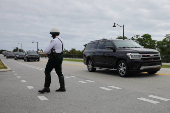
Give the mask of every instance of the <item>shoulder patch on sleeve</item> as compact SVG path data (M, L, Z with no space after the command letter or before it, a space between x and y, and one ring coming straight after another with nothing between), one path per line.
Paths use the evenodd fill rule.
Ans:
M51 40L50 43L54 41L55 40Z

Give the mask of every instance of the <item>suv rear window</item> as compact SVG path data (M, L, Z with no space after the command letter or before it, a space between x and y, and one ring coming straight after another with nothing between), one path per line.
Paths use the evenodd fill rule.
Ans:
M113 47L113 45L111 41L107 41L105 44L105 50L106 48L107 47Z
M34 51L30 51L26 53L32 55L36 55L38 54Z
M98 42L91 42L86 46L86 50L96 49L95 48L95 47L97 43Z
M104 43L106 42L99 42L97 46L97 49L104 49Z

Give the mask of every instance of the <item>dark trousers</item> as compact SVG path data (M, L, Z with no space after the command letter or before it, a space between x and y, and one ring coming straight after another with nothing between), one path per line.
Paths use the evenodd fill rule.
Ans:
M60 80L61 77L64 81L64 77L62 73L62 66L63 56L62 55L58 55L54 58L50 57L48 60L47 65L46 63L45 74L45 80L44 87L49 88L51 83L51 72L53 69L54 68Z

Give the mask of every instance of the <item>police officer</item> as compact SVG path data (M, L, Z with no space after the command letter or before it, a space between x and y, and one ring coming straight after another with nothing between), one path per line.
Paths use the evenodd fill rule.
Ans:
M48 57L49 57L48 61L46 65L45 72L45 80L44 87L43 89L38 91L38 92L42 93L46 92L50 92L51 76L51 74L50 74L53 68L54 68L57 74L59 79L60 87L58 90L55 91L60 92L64 92L66 91L65 86L64 77L62 73L62 66L63 56L62 56L64 44L64 40L59 36L60 32L57 28L53 28L50 33L51 34L53 39L51 40L50 44L46 47L45 52Z

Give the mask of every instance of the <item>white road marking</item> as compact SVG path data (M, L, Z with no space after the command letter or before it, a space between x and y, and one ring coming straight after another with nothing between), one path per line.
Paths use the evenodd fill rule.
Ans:
M160 103L160 102L148 99L144 98L137 98L137 99L148 102L153 104L157 104Z
M13 75L17 75L19 74L15 74Z
M40 69L40 67L35 68L38 69Z
M75 78L75 76L71 76L69 77L64 77L67 78ZM56 73L56 75L57 75L57 74Z
M27 82L25 80L21 80L21 82Z
M83 81L78 81L78 82L83 83L88 83Z
M21 76L17 76L17 78L21 78Z
M44 70L44 68L40 68L42 69L38 69L40 70Z
M37 96L41 101L45 100L49 100L44 96Z
M85 80L89 82L93 82L95 81L89 80Z
M157 99L164 101L169 101L170 99L160 97L152 95L149 95L149 97Z
M108 91L113 90L105 87L104 87L100 87L100 88Z
M112 86L108 86L108 87L116 89L121 89L123 88Z
M29 90L30 89L33 89L35 87L31 86L27 86Z

